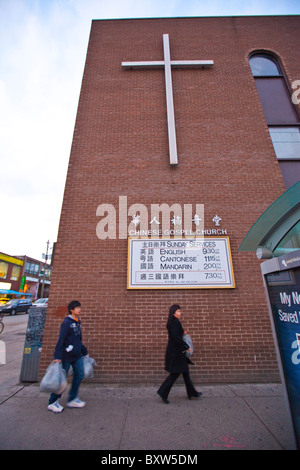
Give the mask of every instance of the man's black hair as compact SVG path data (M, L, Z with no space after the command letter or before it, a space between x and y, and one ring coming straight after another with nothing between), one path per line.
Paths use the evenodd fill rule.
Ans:
M71 310L73 310L77 307L80 307L81 305L81 303L79 301L75 300L74 300L70 302L68 306L69 315L70 313L71 315Z

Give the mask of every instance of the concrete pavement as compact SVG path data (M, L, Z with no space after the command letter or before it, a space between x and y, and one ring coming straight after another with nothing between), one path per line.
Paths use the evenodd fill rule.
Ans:
M47 411L48 394L39 393L38 384L20 384L19 380L27 321L27 315L19 315L15 317L4 317L5 329L0 338L6 344L7 363L0 366L0 449L20 450L25 449L75 449L123 451L130 450L180 451L219 450L290 450L295 448L293 435L290 426L281 384L256 384L196 385L203 393L203 398L188 400L182 382L173 388L170 395L170 404L165 405L156 394L157 386L114 386L82 383L80 397L88 404L82 409L65 409L60 415ZM65 407L67 400L66 392L59 402Z

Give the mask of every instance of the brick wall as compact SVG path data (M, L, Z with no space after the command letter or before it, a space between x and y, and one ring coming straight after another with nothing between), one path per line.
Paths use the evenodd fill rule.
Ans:
M102 382L127 383L158 383L164 378L164 354L167 341L166 323L169 306L176 302L182 305L184 326L192 336L195 349L192 376L196 383L271 381L279 379L278 371L259 263L254 253L238 253L238 247L252 225L262 213L285 189L248 61L249 53L258 49L274 51L280 58L290 83L300 78L300 50L294 46L299 38L300 24L299 17L255 17L229 18L195 18L93 21L78 108L61 216L43 346L40 374L44 371L52 356L61 322L66 313L66 304L75 298L82 302L83 338L91 356L96 359L95 380ZM230 240L236 285L236 289L127 290L127 240L99 240L96 235L97 207L106 202L118 208L119 195L128 196L128 206L135 203L145 204L150 211L150 204L205 204L205 228L213 228L212 218L217 214L222 217L222 227L226 227ZM202 70L177 69L172 72L179 166L172 169L169 164L164 75L162 70L122 70L121 61L163 60L162 34L169 33L172 60L213 59L214 68Z

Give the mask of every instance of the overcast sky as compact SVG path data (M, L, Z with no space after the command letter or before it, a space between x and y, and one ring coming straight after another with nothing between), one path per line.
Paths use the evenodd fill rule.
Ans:
M300 0L230 0L226 1L216 0L104 0L0 0L0 153L1 171L0 194L0 251L12 255L26 255L39 259L45 251L47 239L52 243L56 241L63 194L86 52L92 19L188 16L216 16L300 14Z

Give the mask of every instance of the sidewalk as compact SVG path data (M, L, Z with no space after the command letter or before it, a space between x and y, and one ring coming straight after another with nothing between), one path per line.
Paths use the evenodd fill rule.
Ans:
M10 358L6 364L0 366L0 449L63 449L112 450L116 451L129 450L260 450L275 450L294 449L294 440L289 423L281 384L239 384L203 386L197 384L197 388L203 392L203 398L187 400L184 385L180 384L173 388L170 395L170 404L164 404L156 393L157 386L138 387L126 386L105 386L98 384L82 384L80 397L88 404L82 409L65 409L60 415L47 411L48 395L40 393L37 384L26 385L18 383L21 365L24 340L19 332L18 346L6 336ZM61 405L66 406L67 396L66 392L60 400Z

